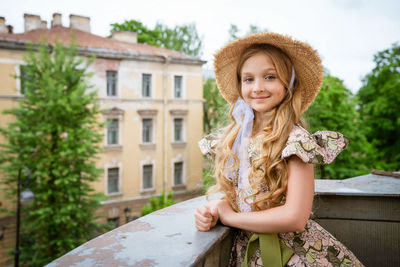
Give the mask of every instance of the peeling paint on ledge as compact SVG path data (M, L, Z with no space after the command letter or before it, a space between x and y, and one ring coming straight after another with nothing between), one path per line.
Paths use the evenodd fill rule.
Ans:
M87 267L94 266L179 266L184 263L188 266L195 265L203 257L212 250L216 243L220 242L230 232L229 228L222 226L218 226L208 232L201 232L195 229L193 215L195 208L199 205L207 203L204 197L198 197L166 208L143 217L122 226L100 236L82 245L49 264L48 267L65 266Z
M228 240L231 235L230 229L220 225L207 232L196 231L193 214L197 206L208 203L204 197L199 197L172 206L140 218L102 235L84 244L49 264L50 267L67 266L85 267L98 266L201 266L206 263L207 257L220 249L219 245ZM343 180L316 180L316 195L374 196L393 196L397 198L400 196L400 179L375 175L371 174ZM213 255L217 259L230 254L226 251L222 254Z

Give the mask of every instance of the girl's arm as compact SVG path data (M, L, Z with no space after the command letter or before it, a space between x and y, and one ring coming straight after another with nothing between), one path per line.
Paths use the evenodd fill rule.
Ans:
M289 160L288 165L288 184L285 204L281 206L261 211L242 213L237 213L233 211L228 202L223 200L219 202L218 207L219 218L223 224L233 227L259 233L274 233L298 231L304 229L311 212L314 193L314 180L313 165L305 163L296 156L292 156Z

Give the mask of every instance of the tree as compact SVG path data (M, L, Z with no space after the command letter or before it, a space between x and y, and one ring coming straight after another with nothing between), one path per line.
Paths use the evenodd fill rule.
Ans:
M148 28L139 21L135 20L126 20L121 24L115 23L111 24L112 28L111 33L115 31L127 31L136 32L138 35L138 43L145 43L181 52L195 56L201 55L202 45L202 38L198 34L195 23L184 25L178 25L172 28L158 22L153 29Z
M330 130L340 132L350 139L350 142L346 149L336 158L335 162L329 165L322 165L316 168L317 174L320 178L337 179L342 179L357 176L363 174L368 173L369 160L371 148L369 144L367 143L362 129L358 111L356 109L357 103L355 98L351 91L346 88L341 80L326 73L320 91L315 100L306 111L304 116L312 133L319 130Z
M215 80L216 79L210 78L203 84L203 98L205 99L204 106L204 120L203 127L205 133L217 132L216 131L226 125L229 121L229 106L228 102L224 99L220 93Z
M99 229L95 222L94 210L99 206L99 195L93 193L91 183L99 177L101 170L96 168L95 161L102 138L100 134L102 125L97 122L99 107L96 90L91 90L87 83L88 75L85 70L91 62L77 57L77 50L75 46L66 48L58 44L53 47L41 44L36 54L32 46L26 57L25 74L30 79L24 79L25 96L16 107L3 112L12 116L16 119L0 131L6 142L1 146L0 159L2 183L6 186L9 199L15 199L17 172L23 166L27 166L31 171L31 180L28 186L35 195L34 203L26 208L22 219L20 259L30 266L42 266L93 237L93 233ZM28 181L24 178L21 184L26 185Z
M400 169L400 96L400 46L394 43L391 48L379 52L374 56L375 68L364 78L362 88L359 90L358 95L360 102L360 111L368 142L372 144L375 149L373 167L380 169L392 170L394 171Z
M233 41L239 38L247 36L255 33L268 32L268 29L265 28L263 29L256 25L251 24L250 23L249 28L246 33L242 36L238 33L240 33L240 31L236 24L232 24L230 25L229 34L229 42Z

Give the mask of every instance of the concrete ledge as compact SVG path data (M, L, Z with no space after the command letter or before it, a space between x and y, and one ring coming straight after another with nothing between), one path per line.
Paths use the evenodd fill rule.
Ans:
M82 245L47 265L52 267L59 266L171 266L226 266L230 256L228 252L232 246L232 236L229 228L220 225L207 232L201 232L195 229L193 213L196 207L207 202L204 197L198 197L169 207L140 218L102 235Z
M207 203L205 197L198 197L172 206L140 218L102 235L84 244L49 264L48 266L179 266L226 266L229 260L231 248L233 243L233 235L229 228L219 225L208 232L197 231L194 225L193 212L198 205ZM344 180L316 180L316 196L314 202L314 219L343 243L367 266L400 266L400 235L400 179L370 174Z

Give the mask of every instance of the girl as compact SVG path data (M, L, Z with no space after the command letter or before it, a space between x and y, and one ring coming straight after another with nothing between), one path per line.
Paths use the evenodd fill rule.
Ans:
M355 256L342 244L315 222L309 219L314 195L314 184L313 163L330 164L349 142L344 136L337 132L321 131L311 135L302 127L301 116L317 95L322 82L323 70L318 53L308 45L288 37L273 33L260 33L230 43L216 53L214 62L217 84L222 95L231 105L230 115L232 122L218 139L215 135L208 136L199 142L202 152L211 155L215 161L215 176L217 183L209 192L223 191L224 197L197 208L195 214L195 223L198 230L207 231L214 227L218 220L225 225L240 229L236 235L230 261L230 266L302 266L362 266Z

